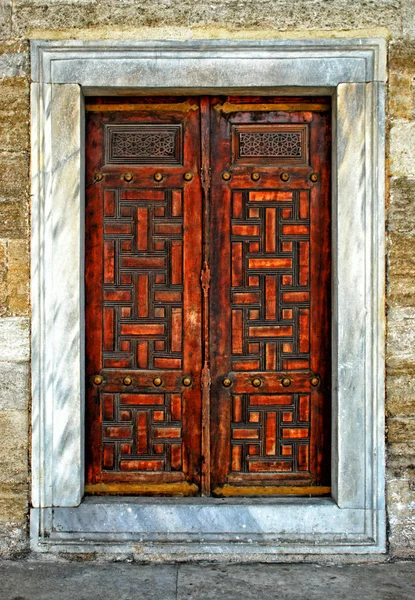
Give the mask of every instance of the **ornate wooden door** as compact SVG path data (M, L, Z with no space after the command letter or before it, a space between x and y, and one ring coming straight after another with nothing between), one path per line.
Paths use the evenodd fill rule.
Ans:
M200 479L201 349L202 340L200 271L201 265L201 223L199 102L194 99L143 99L137 101L127 100L103 104L96 98L87 107L86 291L86 361L88 392L87 463L87 491L106 492L191 495L198 492Z
M230 98L225 101L215 100L212 115L212 146L215 150L212 163L211 214L211 309L210 334L212 391L211 395L212 467L211 473L213 494L220 495L303 493L321 494L329 492L330 368L330 244L329 191L330 114L328 101L282 100L274 99Z
M88 99L87 107L86 307L87 428L87 491L106 493L197 495L325 494L330 490L330 215L330 104L326 98L177 98Z

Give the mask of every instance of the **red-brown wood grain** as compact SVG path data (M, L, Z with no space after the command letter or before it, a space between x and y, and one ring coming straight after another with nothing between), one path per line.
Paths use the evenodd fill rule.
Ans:
M211 302L210 325L212 389L211 405L212 461L212 490L215 495L243 494L278 493L277 487L304 487L327 488L330 484L330 240L330 106L328 100L318 99L319 110L274 110L281 99L229 98L213 98L212 120L211 257ZM257 103L263 104L263 110L243 110L244 105ZM233 385L224 388L224 377L231 379ZM309 383L313 376L318 376L318 386ZM318 180L314 183L309 176L317 172ZM229 180L222 177L224 172L232 174ZM254 379L259 379L259 388L252 385ZM226 101L227 112L219 110ZM284 378L288 380L288 387L281 385Z
M126 484L135 484L134 493L196 494L200 486L201 344L201 293L199 282L202 261L201 250L202 212L200 186L200 133L199 104L197 99L140 99L117 100L116 110L112 110L113 100L88 99L87 124L86 291L87 423L87 490L105 490L105 484L122 493ZM93 384L96 374L104 379L100 385ZM184 377L191 377L191 386L183 385ZM188 172L194 175L189 182L183 176ZM161 386L156 386L153 379L161 378ZM163 174L160 182L155 179L156 173ZM131 384L125 385L125 377L131 377ZM177 481L187 484L177 488Z
M330 484L330 103L328 98L203 97L87 98L86 285L87 448L87 492L176 495L250 495L288 493L324 493ZM222 384L227 376L232 381L229 388Z

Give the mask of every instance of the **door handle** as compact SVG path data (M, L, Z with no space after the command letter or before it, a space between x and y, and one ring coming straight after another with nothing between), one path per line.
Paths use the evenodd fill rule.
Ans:
M225 377L222 381L222 385L225 387L230 387L232 385L232 381L229 377Z

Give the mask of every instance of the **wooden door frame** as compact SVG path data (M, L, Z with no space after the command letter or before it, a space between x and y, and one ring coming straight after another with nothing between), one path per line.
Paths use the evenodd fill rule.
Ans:
M258 42L209 40L186 42L86 42L80 41L32 42L32 277L32 390L33 404L31 536L33 550L51 552L133 552L142 560L155 560L162 554L176 561L178 547L189 557L207 555L220 561L237 552L241 560L277 559L278 554L304 553L333 554L385 552L384 445L384 96L386 46L384 40L345 39L341 40L265 40ZM228 93L297 95L326 94L333 97L333 384L332 467L333 495L332 499L269 499L165 501L151 499L83 500L84 468L83 210L84 130L83 96L92 94L167 93L171 94ZM94 544L97 537L105 544Z

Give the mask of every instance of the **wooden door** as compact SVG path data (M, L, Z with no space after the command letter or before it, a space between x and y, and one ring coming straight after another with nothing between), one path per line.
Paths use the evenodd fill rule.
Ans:
M87 99L86 306L87 428L87 492L171 495L202 495L324 494L330 491L330 216L330 105L328 99L234 98L190 98Z
M229 98L213 100L212 123L212 146L215 150L212 163L211 214L211 306L210 337L211 341L212 413L212 488L215 495L278 494L285 493L327 493L329 484L330 370L330 248L329 193L330 114L328 101L311 102L304 99Z
M87 492L103 492L192 495L198 492L200 479L201 349L201 291L200 287L201 241L200 149L199 105L197 99L173 98L110 100L105 103L96 98L87 103L86 305L87 434Z

